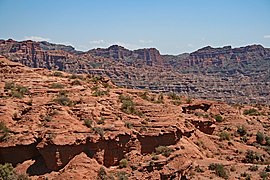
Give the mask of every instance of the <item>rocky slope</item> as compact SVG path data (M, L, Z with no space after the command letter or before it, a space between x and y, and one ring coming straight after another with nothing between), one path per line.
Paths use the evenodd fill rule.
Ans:
M268 175L270 154L270 106L243 106L235 105L231 106L224 103L206 100L192 99L174 94L166 94L121 88L114 85L109 79L91 75L78 75L38 68L31 69L20 64L12 62L0 56L0 163L12 163L17 173L27 173L31 179L160 179L231 179L244 178L259 179Z
M160 55L159 51L153 48L147 49L141 49L132 51L120 46L114 45L105 49L100 48L91 50L87 52L79 52L68 46L52 44L47 42L41 42L25 41L19 42L12 40L0 40L0 54L16 62L19 62L30 67L52 69L74 73L82 73L103 75L109 77L116 85L129 88L144 89L148 89L152 91L167 92L173 91L182 95L186 95L196 98L201 98L225 101L229 103L249 103L270 104L270 49L262 47L261 45L254 45L238 48L231 48L229 45L222 48L213 48L209 46L198 50L190 54L183 54L178 56L164 55Z

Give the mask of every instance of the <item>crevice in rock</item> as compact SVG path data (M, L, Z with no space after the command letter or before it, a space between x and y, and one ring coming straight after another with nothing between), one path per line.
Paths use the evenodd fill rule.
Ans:
M202 104L189 105L187 106L182 107L182 112L185 113L191 113L195 110L200 109L206 112L211 106L211 104L202 103Z

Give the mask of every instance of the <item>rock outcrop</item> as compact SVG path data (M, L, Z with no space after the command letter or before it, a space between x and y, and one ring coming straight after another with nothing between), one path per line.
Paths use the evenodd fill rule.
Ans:
M19 171L27 174L33 179L65 179L69 178L78 179L94 179L108 177L138 179L165 179L195 177L207 179L214 178L219 175L208 169L209 164L218 162L224 165L226 169L235 168L237 173L231 172L228 176L235 180L242 172L247 172L250 165L245 163L247 150L252 150L262 158L257 161L250 162L257 165L262 172L270 156L267 152L268 143L264 141L260 143L260 148L256 149L256 131L261 131L266 137L270 136L269 131L270 126L268 116L270 110L268 106L230 106L224 103L206 100L192 99L185 96L168 95L132 89L119 88L112 83L110 79L92 75L82 74L68 74L64 72L35 68L31 69L18 63L12 62L1 56L0 63L0 164L11 163ZM248 136L238 135L240 126L248 132ZM252 178L259 179L258 173L250 171ZM222 118L217 122L215 118L217 114Z

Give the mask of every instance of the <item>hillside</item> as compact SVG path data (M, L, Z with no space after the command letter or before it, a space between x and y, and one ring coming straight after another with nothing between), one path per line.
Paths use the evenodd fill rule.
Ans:
M270 49L262 47L261 45L254 45L238 48L231 48L229 45L221 48L215 48L208 46L189 54L187 53L178 56L166 55L161 55L156 48L140 49L132 51L120 46L114 45L108 48L98 48L84 52L76 51L72 46L59 45L46 42L23 41L19 42L12 40L0 40L0 54L15 62L19 62L27 66L37 68L45 68L51 70L58 70L70 73L80 73L95 74L109 77L116 85L123 87L139 89L146 89L159 92L174 92L192 97L222 101L229 103L266 104L270 104Z
M12 60L20 62L22 56L24 62L30 66L35 63L37 68L29 68L19 63L10 61L4 57L0 56L0 118L1 122L0 137L0 163L12 163L17 174L27 173L31 179L128 179L217 179L222 178L226 179L249 178L254 179L267 178L270 170L270 107L266 105L230 105L221 102L191 98L187 96L179 96L173 93L165 94L158 92L122 88L114 85L109 78L86 74L70 74L58 71L39 68L42 60L37 57L47 58L50 66L54 63L55 67L60 67L61 62L65 62L64 70L69 71L68 66L83 66L79 60L77 64L70 63L78 57L87 57L85 54L64 51L61 46L56 50L36 50L35 43L32 42L32 52L28 46L21 46L4 55L14 56ZM101 62L107 62L110 58L100 57ZM59 59L70 57L64 61Z

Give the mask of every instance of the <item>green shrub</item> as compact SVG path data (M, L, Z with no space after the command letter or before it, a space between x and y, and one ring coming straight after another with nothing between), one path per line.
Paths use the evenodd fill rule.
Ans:
M194 170L195 171L199 173L201 173L205 172L199 165L195 167Z
M269 136L265 136L266 145L269 146L270 146L270 137Z
M253 165L249 167L249 170L252 171L256 171L260 168L256 165Z
M166 146L157 146L159 147L155 148L155 150L157 154L161 154L166 157L169 157L172 151L172 149Z
M13 167L10 163L6 163L3 165L0 164L0 175L1 179L6 180L15 179L16 177L16 173L14 171Z
M264 170L267 172L270 172L270 165L267 165Z
M60 104L60 105L67 106L72 106L74 104L73 101L69 100L71 99L67 97L66 92L62 91L63 92L59 92L58 96L52 101L54 101Z
M119 98L122 103L121 110L126 113L129 114L133 114L135 115L142 116L142 112L138 111L135 107L135 105L131 97L122 95L120 95Z
M105 118L104 117L100 117L100 118L97 123L97 124L101 125L99 124L103 124L104 126L105 122Z
M176 94L177 93L172 92L168 94L169 99L176 100L181 100L181 97Z
M163 93L160 93L158 96L157 101L154 102L156 103L164 103L164 97Z
M243 126L239 126L237 130L237 133L241 136L242 136L246 135L247 131L245 127L246 126L241 125Z
M121 172L117 172L117 176L118 180L128 180L128 174L125 172L123 171L119 171Z
M245 180L250 180L251 176L251 175L246 172L240 174L241 177L245 177Z
M140 93L139 96L143 99L149 101L149 93L147 92L142 92L144 93Z
M257 162L261 160L261 157L258 153L251 150L248 150L246 153L245 160L243 160L247 163L254 163L256 161Z
M269 173L265 171L263 171L260 173L260 177L264 180L267 180L269 176Z
M236 171L236 167L235 166L231 166L230 170L231 172L235 172Z
M60 83L53 83L48 87L51 88L56 89L60 89L64 88L64 85Z
M9 90L15 88L15 83L13 82L5 82L4 90Z
M222 116L218 114L214 116L214 119L218 122L222 122L223 120Z
M97 90L92 93L92 95L96 97L101 96L108 95L109 93L109 89L108 89L105 91L97 89Z
M81 85L81 82L79 80L75 80L70 83L75 86L76 85Z
M216 175L225 179L228 179L228 173L224 167L224 166L223 164L215 163L211 163L208 168L210 169L208 170L214 170Z
M243 136L239 138L241 139L240 140L245 143L247 142L249 138L247 136Z
M119 162L119 167L122 168L126 168L128 166L128 162L127 159L121 159Z
M97 75L93 76L95 77L92 77L91 81L92 79L92 82L96 83L102 80L102 77Z
M16 173L13 167L10 163L5 163L4 165L0 164L0 179L3 180L27 180L29 179L27 175L25 174L20 174Z
M44 121L45 121L49 122L52 121L52 116L47 115L49 116L45 116L41 119Z
M159 158L159 156L155 154L153 154L151 159L154 160L158 160Z
M9 138L9 134L10 130L8 129L3 121L0 121L0 142L5 141Z
M108 179L107 174L104 167L100 167L99 172L98 170L97 180L107 180Z
M257 116L261 115L259 111L256 109L252 108L250 109L244 110L243 114L246 115L253 116Z
M221 141L224 140L230 140L231 138L231 137L230 133L226 132L227 131L222 131L219 135Z
M257 143L262 144L264 140L264 138L265 138L263 133L259 131L258 131L256 135L256 139Z
M63 73L59 71L55 71L55 73L54 71L52 75L58 77L63 77Z
M186 101L187 104L190 104L192 102L192 98L187 98Z
M93 127L92 126L93 121L89 119L84 119L84 125L88 127L89 128Z
M128 127L126 128L131 129L133 126L134 125L130 122L125 122L125 127Z
M29 89L26 87L19 85L17 85L13 82L5 82L5 88L4 86L5 91L10 91L11 97L19 98L23 98L25 94L29 93Z
M98 127L94 127L93 130L94 132L98 134L103 138L104 136L104 132L103 128Z
M69 79L79 79L84 80L84 77L81 75L75 74L71 74L73 75L69 76Z

